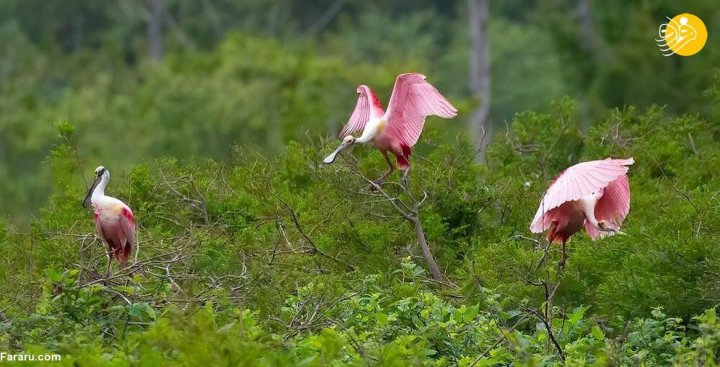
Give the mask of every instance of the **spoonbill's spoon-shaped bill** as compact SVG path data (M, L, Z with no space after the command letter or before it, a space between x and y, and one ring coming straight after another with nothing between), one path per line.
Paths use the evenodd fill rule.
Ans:
M548 241L565 244L570 237L584 227L589 236L593 240L617 233L629 212L630 204L630 190L628 178L626 174L629 168L634 162L633 158L625 159L608 159L580 163L568 168L555 179L543 197L530 227L532 233L540 233L550 228L547 235Z
M341 143L336 150L326 157L323 161L323 163L328 164L332 164L335 160L337 155L343 150L349 146L353 144L353 142L351 142L355 139L351 136L347 136Z
M134 216L129 206L114 197L106 196L104 192L110 178L110 172L102 166L98 166L95 171L95 179L86 197L83 202L83 207L93 206L94 212L94 219L98 233L103 241L108 247L110 252L120 264L124 268L130 255L135 241L136 225ZM110 263L108 263L108 274L110 267Z
M367 85L360 85L357 89L359 96L355 107L347 123L340 133L343 140L336 150L326 157L323 162L327 164L333 163L339 153L357 143L364 144L369 143L382 152L390 168L376 183L382 182L392 171L394 167L387 154L389 152L396 156L398 168L405 171L409 170L409 158L411 154L411 149L420 137L427 116L437 116L445 118L451 118L457 115L457 110L439 93L437 89L425 80L425 76L417 73L400 74L396 79L387 110L383 111L382 105L377 97ZM356 138L351 135L362 130L361 135Z

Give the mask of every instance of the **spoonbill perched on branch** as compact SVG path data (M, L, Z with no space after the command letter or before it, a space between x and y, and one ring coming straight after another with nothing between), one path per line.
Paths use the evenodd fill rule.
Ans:
M618 233L630 207L630 191L628 178L626 174L629 168L634 162L633 158L625 159L608 159L580 163L566 169L553 181L542 200L530 227L532 233L540 233L549 228L546 239L551 243L562 243L563 249L560 267L564 266L566 255L566 243L570 237L584 227L590 238L594 240Z
M417 141L422 131L426 117L433 115L445 118L451 118L457 115L457 110L440 94L436 88L426 81L424 75L413 73L399 75L396 79L386 113L384 112L381 103L371 89L365 85L360 85L357 89L359 96L356 106L350 117L349 121L339 134L343 139L339 147L332 153L325 158L323 162L327 164L333 163L339 153L357 143L364 144L369 143L382 152L388 164L388 170L381 177L374 181L375 185L380 185L395 168L387 155L389 151L397 157L397 169L404 170L404 179L409 169L409 160L411 153L411 149ZM355 138L351 134L362 130L361 137Z
M104 191L110 179L110 172L102 166L95 168L95 179L86 197L83 202L83 206L87 207L92 204L94 211L94 219L98 233L109 249L108 276L110 275L111 261L110 255L114 255L115 259L120 263L120 267L124 268L131 253L135 240L136 226L134 217L132 212L128 205L118 199L105 195Z

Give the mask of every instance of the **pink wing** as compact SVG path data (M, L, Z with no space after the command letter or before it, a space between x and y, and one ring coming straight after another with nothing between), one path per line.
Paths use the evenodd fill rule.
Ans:
M629 212L630 206L630 194L629 181L627 175L623 175L605 187L602 197L598 201L595 208L595 216L598 221L607 221L613 223L618 229L623 223L625 218ZM609 236L614 234L614 232L607 232L598 230L586 220L585 223L585 228L588 234L593 240Z
M608 159L579 163L567 169L558 176L551 185L542 200L531 225L530 230L534 233L540 233L549 227L553 220L544 214L568 201L574 201L598 191L628 172L628 166L634 163L633 158L625 159Z
M122 210L121 214L120 223L121 228L125 235L127 242L131 247L134 245L136 232L136 225L133 213L129 207L125 206Z
M425 76L420 74L410 73L397 76L395 84L388 106L387 122L388 122L387 133L394 137L399 138L407 147L412 147L417 141L421 133L427 116L434 115L446 118L451 118L457 115L457 110L439 93L437 89L425 80Z
M99 219L99 214L96 210L94 213L94 220L98 234L99 234L103 241L107 241L105 234L102 227L102 224Z
M360 94L355 108L348 122L339 135L341 138L362 130L367 122L372 118L380 118L384 113L380 102L377 97L369 87L365 85L361 85L357 89L357 93Z

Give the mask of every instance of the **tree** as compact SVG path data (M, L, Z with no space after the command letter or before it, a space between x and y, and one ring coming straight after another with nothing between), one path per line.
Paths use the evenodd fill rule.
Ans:
M470 64L470 86L474 97L480 101L480 105L473 113L470 122L470 131L477 144L480 151L478 158L482 159L482 151L489 142L490 130L491 76L490 53L487 34L489 11L489 0L469 0L469 21L471 41Z
M148 56L154 61L158 61L162 59L163 55L163 36L162 29L163 17L162 0L146 0L147 33L148 47Z

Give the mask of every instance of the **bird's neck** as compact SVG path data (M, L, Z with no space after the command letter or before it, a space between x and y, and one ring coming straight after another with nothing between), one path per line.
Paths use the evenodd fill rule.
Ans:
M102 176L101 180L98 184L93 191L92 196L93 200L97 198L104 197L105 195L104 191L109 181L109 177L107 176Z
M379 118L375 119L371 119L367 124L361 136L356 139L356 143L364 144L371 141L384 132L387 124L385 118Z
M595 195L589 195L579 199L581 209L585 215L585 216L589 223L595 227L595 228L600 229L599 225L594 213L596 204L598 200Z
M361 137L357 138L355 141L355 143L364 144L368 143L370 141L374 138L374 135L369 134L365 134L363 133Z

